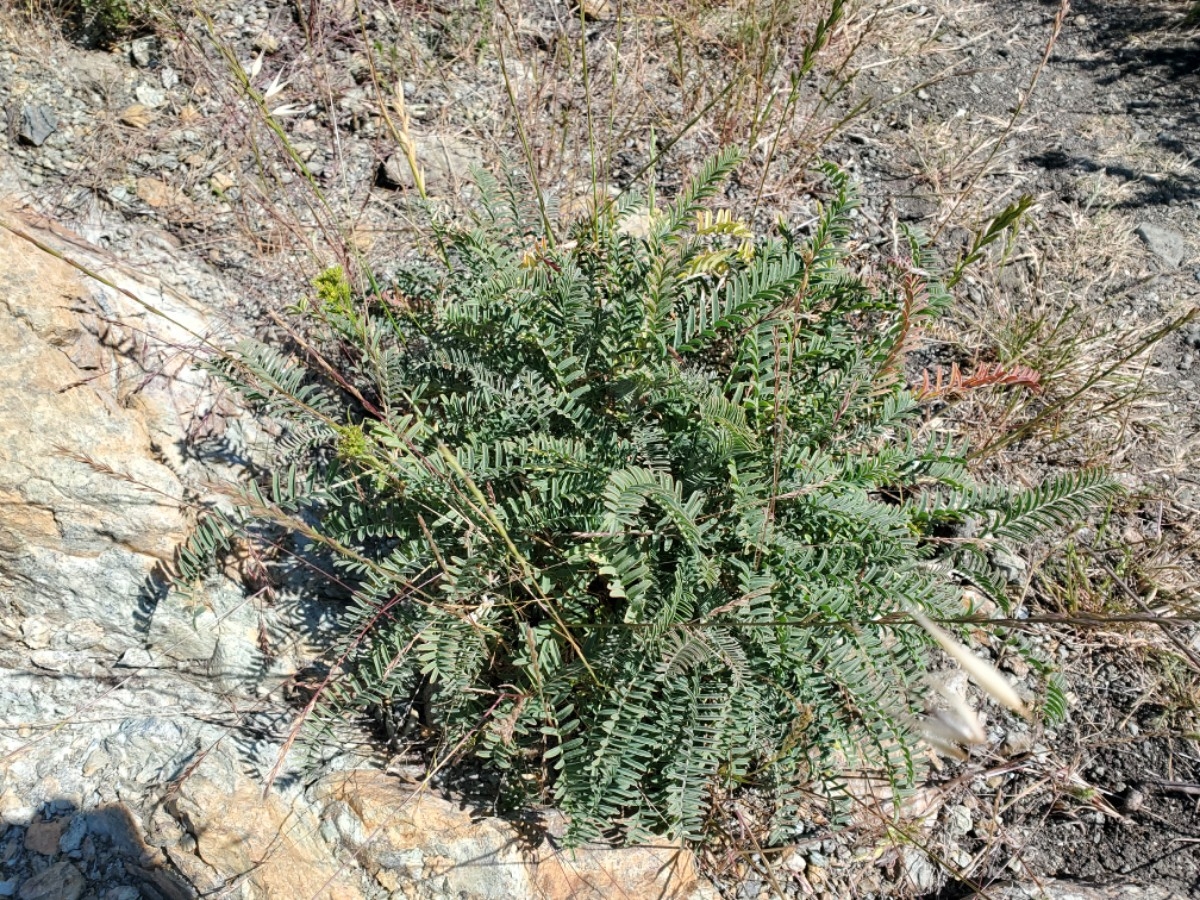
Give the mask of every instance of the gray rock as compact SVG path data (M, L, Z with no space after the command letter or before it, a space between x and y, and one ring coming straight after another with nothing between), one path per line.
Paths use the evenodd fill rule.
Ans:
M60 852L71 854L78 851L88 830L86 818L82 815L76 815L71 819L70 823L60 837L58 844Z
M151 36L138 39L132 42L130 46L130 57L135 66L146 68L153 64L157 56L157 39Z
M53 110L42 104L36 104L23 107L21 114L21 122L18 134L19 139L26 144L39 147L57 130L57 118Z
M1186 243L1183 235L1171 228L1150 223L1141 223L1135 228L1135 232L1150 252L1169 268L1177 268L1184 259L1186 252Z
M951 834L957 836L963 836L969 833L973 826L971 812L966 806L957 805L947 809L947 831Z
M0 881L0 898L5 898L12 897L16 895L18 883L16 879L8 879L10 880Z
M82 874L70 863L60 862L25 882L21 887L18 893L19 900L79 900L87 886Z
M1009 583L1019 583L1024 577L1027 567L1025 560L1007 548L999 544L992 550L992 562Z
M904 875L914 890L919 893L924 894L933 891L938 886L938 871L926 853L916 848L909 847L904 850L901 864Z
M380 167L377 180L380 185L391 189L409 189L415 186L410 166L404 153L399 151L393 153L386 158Z
M166 897L194 895L159 882L163 849L196 886L210 892L238 878L246 896L301 898L323 883L347 900L381 896L369 877L395 864L397 877L415 883L425 876L423 860L450 859L453 864L422 896L456 896L601 900L607 894L542 891L545 885L602 884L621 896L717 900L677 851L582 851L564 871L561 851L545 841L529 864L520 834L503 819L482 822L446 799L422 798L419 822L394 815L410 796L397 778L363 770L309 789L289 762L265 799L260 777L276 763L283 735L230 741L230 705L295 672L317 646L284 647L264 678L258 631L299 633L287 614L248 601L241 582L217 575L194 604L168 590L160 572L189 530L183 502L192 487L229 474L181 455L188 417L214 408L206 375L184 364L168 368L189 333L213 333L212 311L163 287L197 275L169 244L152 243L137 225L121 235L143 268L155 262L163 281L112 269L102 251L88 248L97 231L70 240L70 254L136 295L151 297L170 319L149 316L117 291L86 283L67 265L0 232L0 346L9 362L8 378L0 380L0 578L3 589L0 635L0 822L26 828L6 844L22 852L23 878L33 856L18 841L41 821L36 879L2 883L19 900L79 900L87 888L79 871L56 853L87 861L88 874L110 859L155 869L155 887ZM291 712L265 702L249 711L268 733ZM327 760L331 770L355 770L366 762L342 750ZM137 358L115 355L125 337L121 322L140 336ZM59 232L30 222L25 225L47 245L65 251ZM130 900L138 895L94 884L87 897ZM257 440L252 423L233 423L227 433ZM46 666L65 667L70 678L27 665L31 653ZM96 369L117 374L69 391ZM172 372L161 387L147 372ZM161 795L167 785L178 785L169 801ZM102 325L116 332L101 342Z
M168 90L176 87L179 83L179 76L177 71L169 67L163 67L160 78L163 88Z
M1001 748L1003 754L1009 758L1029 752L1032 747L1032 735L1028 730L1020 729L1013 729L1005 738Z
M163 89L146 83L141 83L135 88L134 92L135 96L139 103L150 109L158 108L164 105L166 101L166 94Z
M469 181L471 168L480 162L480 155L477 147L457 138L437 136L420 136L415 139L417 161L423 170L427 189L430 195L436 197L452 196L459 186ZM380 186L395 189L414 188L413 177L404 152L397 151L389 156L379 168L376 181Z
M807 866L807 861L802 853L798 850L794 850L784 859L782 864L784 869L793 873L803 873Z

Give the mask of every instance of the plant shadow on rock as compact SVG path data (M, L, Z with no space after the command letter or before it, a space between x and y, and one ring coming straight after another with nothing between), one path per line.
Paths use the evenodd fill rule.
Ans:
M162 851L147 844L140 827L127 807L115 804L79 811L68 801L52 801L43 805L28 826L10 825L0 836L0 882L15 883L11 894L59 900L74 900L85 895L152 900L193 900L196 892L174 873Z

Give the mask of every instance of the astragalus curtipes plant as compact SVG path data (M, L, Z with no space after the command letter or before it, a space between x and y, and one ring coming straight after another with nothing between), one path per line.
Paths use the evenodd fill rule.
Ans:
M433 221L438 251L405 267L390 287L359 296L333 271L300 317L293 353L248 343L218 365L243 396L282 429L273 478L244 488L242 513L294 527L304 542L333 560L352 589L337 668L306 713L317 722L348 710L417 708L439 739L438 761L472 753L531 798L554 802L569 816L572 839L705 838L715 797L750 786L772 801L783 824L800 785L823 781L835 794L843 768L872 769L903 783L916 775L914 720L931 643L907 614L960 615L963 579L988 585L986 547L996 537L1023 539L1078 515L1110 489L1097 475L1065 478L1023 495L972 485L960 448L936 435L917 439L923 413L902 372L908 335L948 301L917 246L870 282L848 273L848 216L853 203L843 174L827 169L831 198L804 238L782 223L766 238L708 205L739 160L729 151L713 159L675 200L660 211L630 196L603 207L557 241L538 224L547 219L520 184L479 176L480 210L465 226ZM199 529L189 553L193 562L221 546L232 525L228 514ZM970 517L972 541L940 541L947 525Z

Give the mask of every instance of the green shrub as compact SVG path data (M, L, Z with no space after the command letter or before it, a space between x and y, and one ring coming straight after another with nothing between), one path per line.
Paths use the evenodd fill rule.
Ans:
M572 839L704 838L716 793L749 785L763 789L784 828L799 784L817 778L836 790L843 769L870 767L906 783L917 773L913 716L920 704L930 641L905 613L961 614L961 576L989 586L986 544L999 536L1021 541L1073 517L1112 491L1108 482L1089 472L1018 496L971 484L960 448L940 438L917 439L921 408L901 377L909 331L948 302L915 241L911 258L869 282L844 269L851 200L843 174L826 170L834 197L805 240L781 223L774 238L754 238L744 224L704 209L739 159L728 151L712 161L668 208L651 212L631 197L581 223L559 244L538 228L543 217L522 184L481 177L482 209L467 228L434 223L441 255L408 264L387 294L353 298L337 270L323 277L300 360L263 345L245 344L218 367L252 404L284 428L272 483L246 487L242 513L289 526L336 562L355 593L345 613L340 673L318 697L317 714L419 703L440 737L439 761L470 750L528 798L554 801L570 816ZM194 578L234 525L214 514L185 553L185 575ZM939 541L938 530L970 518L977 541Z
M109 46L128 39L146 31L150 20L151 10L146 0L62 0L55 7L68 24L74 38L89 46Z

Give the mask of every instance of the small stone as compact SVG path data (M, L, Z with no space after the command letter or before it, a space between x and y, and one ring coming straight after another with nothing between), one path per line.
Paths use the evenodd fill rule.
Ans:
M1024 577L1027 567L1025 560L1005 547L997 545L993 550L992 558L995 565L1009 583L1019 583Z
M57 636L67 648L75 650L85 650L95 647L103 642L105 635L104 629L92 619L83 618L69 622ZM55 640L56 647L59 642Z
M971 811L965 805L958 805L947 809L947 830L951 835L964 836L970 832L973 826Z
M1135 228L1135 232L1150 252L1169 268L1177 268L1182 262L1186 253L1186 245L1183 235L1171 228L1148 223L1141 223Z
M916 95L917 99L923 101L927 101L931 98L929 94L926 90L922 88L917 90Z
M273 54L279 50L280 46L280 41L269 32L263 32L256 37L253 42L253 48L268 54Z
M217 194L224 194L236 185L235 179L227 173L223 172L217 172L212 177L210 182L213 192Z
M932 892L937 886L938 878L937 871L927 855L918 849L909 847L905 849L902 859L903 872L912 887L917 892L921 894Z
M156 87L147 83L141 83L134 89L134 94L138 102L148 109L154 109L163 106L166 102L166 93L162 88Z
M376 874L376 879L390 894L401 890L401 882L399 876L393 871L386 869L382 869Z
M130 45L130 57L133 64L141 68L149 68L156 59L157 42L154 37L145 37L133 41Z
M54 672L61 672L70 668L73 660L68 652L56 650L35 650L30 653L30 660L33 665L41 669Z
M161 180L154 178L138 178L136 191L138 198L154 209L177 204L181 199L179 191Z
M1032 747L1032 734L1026 730L1012 730L1005 738L1001 748L1002 753L1007 757L1015 757L1029 752Z
M1146 800L1146 796L1144 792L1136 788L1130 788L1121 800L1121 810L1126 813L1135 813L1142 808Z
M169 90L175 87L179 84L179 76L177 71L169 67L164 67L161 72L160 79L163 88Z
M47 106L40 104L23 107L21 114L21 121L18 137L22 143L40 148L47 138L57 130L57 119L55 113Z
M784 869L793 873L803 873L807 865L807 861L801 851L795 850L784 859L782 863Z
M67 823L63 818L49 821L34 821L27 830L24 839L24 849L34 852L47 856L55 855L59 849L59 841Z
M407 157L403 152L394 152L380 166L377 181L381 186L393 189L410 188L416 187Z
M85 817L77 815L72 817L59 840L58 847L61 852L71 854L76 853L80 848L87 832L87 823Z
M48 620L40 616L31 616L21 623L22 641L31 649L45 649L49 647L52 639L54 629Z
M16 879L9 879L11 880L0 881L0 898L8 898L16 895L17 887L18 883Z
M83 875L71 863L61 862L28 880L20 889L18 894L19 900L79 900L86 887Z

